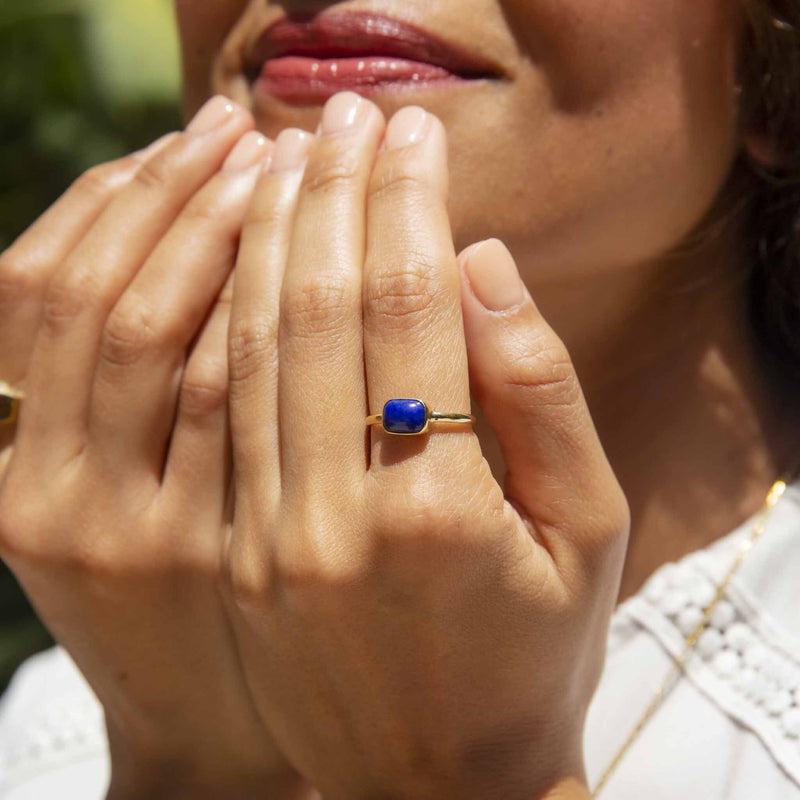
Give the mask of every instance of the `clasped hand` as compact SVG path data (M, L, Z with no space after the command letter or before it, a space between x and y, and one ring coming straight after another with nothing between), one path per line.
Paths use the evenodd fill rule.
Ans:
M445 131L439 120L414 106L400 110L388 124L375 104L347 92L329 100L316 136L288 129L273 144L253 134L250 114L220 99L213 99L189 128L80 182L2 256L0 285L18 293L16 334L35 324L29 365L3 367L23 371L27 395L0 489L0 547L42 616L82 669L104 706L112 756L112 796L305 797L315 787L327 800L585 797L582 724L602 667L608 622L615 603L628 531L628 506L602 450L567 353L520 281L508 251L494 239L455 253L448 221ZM495 481L470 426L432 429L422 436L393 436L364 422L391 397L419 397L435 410L468 413L472 394L498 438L509 470L504 489Z

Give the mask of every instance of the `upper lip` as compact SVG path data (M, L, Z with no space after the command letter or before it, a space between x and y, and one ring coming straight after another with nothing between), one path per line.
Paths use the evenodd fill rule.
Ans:
M284 16L273 23L258 37L247 61L250 70L257 72L267 60L288 55L322 58L378 56L403 58L439 66L462 77L500 77L501 71L498 66L483 56L474 55L463 48L412 24L383 15L369 12L319 13L310 18L300 19Z

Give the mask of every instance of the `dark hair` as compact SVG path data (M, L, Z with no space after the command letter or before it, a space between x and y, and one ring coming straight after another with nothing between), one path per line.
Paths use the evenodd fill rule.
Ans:
M737 166L742 215L736 223L742 226L740 236L746 261L750 266L750 313L757 339L773 376L799 400L800 396L800 4L795 0L743 0L745 20L739 60L739 83L741 87L741 130L762 132L775 155L775 164L765 165L743 153Z

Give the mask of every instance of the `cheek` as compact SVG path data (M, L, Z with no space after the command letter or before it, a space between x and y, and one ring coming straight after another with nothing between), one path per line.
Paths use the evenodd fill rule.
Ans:
M243 14L250 0L174 0L175 9L181 42L183 81L183 98L185 115L188 119L212 93L212 65L230 31Z
M608 0L600 4L585 0L508 3L507 17L521 50L516 79L480 108L457 114L451 123L453 181L452 212L459 244L489 235L503 236L521 252L535 257L536 269L577 273L618 267L651 259L678 243L707 211L722 185L736 153L735 53L738 25L731 0ZM498 143L482 159L480 141Z

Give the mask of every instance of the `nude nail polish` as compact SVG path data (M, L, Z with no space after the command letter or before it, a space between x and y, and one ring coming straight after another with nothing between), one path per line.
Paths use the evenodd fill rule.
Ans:
M198 112L186 128L187 131L194 134L202 134L210 132L221 125L234 114L234 104L226 97L219 95L209 100Z
M408 106L397 112L391 119L387 127L385 138L385 144L387 148L398 148L408 146L421 141L427 133L430 126L430 118L426 111L418 106Z
M250 131L241 138L230 152L225 161L222 168L222 172L234 172L248 169L260 161L268 152L268 140L263 135L256 131Z
M305 131L294 128L289 128L283 130L277 137L270 167L270 172L278 172L298 168L305 162L314 139L313 135Z
M330 98L325 105L323 112L320 131L323 135L341 132L357 124L359 120L359 113L364 103L361 97L353 92L341 92Z

